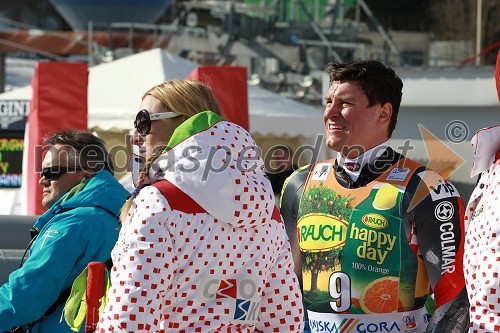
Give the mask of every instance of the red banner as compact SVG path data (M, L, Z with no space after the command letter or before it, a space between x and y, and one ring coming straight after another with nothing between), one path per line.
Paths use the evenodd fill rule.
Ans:
M27 169L23 170L27 175L26 179L27 197L27 215L40 215L46 210L41 204L42 196L42 186L38 183L40 176L39 172L43 157L42 153L43 139L55 132L68 129L78 129L87 130L87 96L88 74L87 63L73 63L41 62L37 64L32 83L33 95L30 105L30 109L25 134L25 147L28 151L27 155Z
M188 75L187 78L201 81L211 87L221 106L222 110L222 117L241 126L247 130L249 129L248 98L247 76L246 67L236 66L200 66Z

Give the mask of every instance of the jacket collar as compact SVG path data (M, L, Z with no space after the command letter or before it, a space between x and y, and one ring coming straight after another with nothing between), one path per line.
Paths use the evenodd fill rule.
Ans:
M365 164L361 170L360 174L358 178L354 183L343 168L338 164L337 160L335 160L334 170L337 181L344 187L349 188L356 188L361 187L369 183L374 180L387 170L404 156L396 152L389 146L375 161L373 164Z

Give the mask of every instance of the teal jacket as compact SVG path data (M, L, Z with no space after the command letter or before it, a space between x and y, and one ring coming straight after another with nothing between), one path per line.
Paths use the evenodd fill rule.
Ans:
M129 194L108 170L103 170L87 181L76 186L56 202L49 210L39 217L34 227L39 233L31 248L29 257L21 268L10 274L8 282L0 287L0 332L35 321L41 318L65 289L70 288L74 280L85 268L89 262L96 261L106 262L110 257L110 253L118 237L119 229L119 211ZM54 312L33 327L32 333L48 333L71 332L61 315L64 304L60 304ZM82 325L82 333L85 325Z

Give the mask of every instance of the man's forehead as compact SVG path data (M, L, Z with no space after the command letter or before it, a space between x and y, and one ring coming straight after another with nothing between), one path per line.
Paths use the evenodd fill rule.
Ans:
M72 152L65 147L58 146L52 146L47 148L44 152L42 165L57 165L64 166L68 165L68 162L74 158Z
M330 86L328 92L330 96L343 94L342 95L350 94L350 96L353 92L353 87L358 87L360 88L358 84L356 82L352 81L333 81Z

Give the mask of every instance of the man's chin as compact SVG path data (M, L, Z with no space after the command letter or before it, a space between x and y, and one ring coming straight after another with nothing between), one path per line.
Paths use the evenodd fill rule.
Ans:
M326 143L327 147L332 150L339 152L342 148L342 145L340 143L336 142L333 140L328 140L327 138Z
M42 203L41 201L43 207L48 209L49 208L52 206L53 202L52 200L48 199L44 199L46 198L42 199Z

